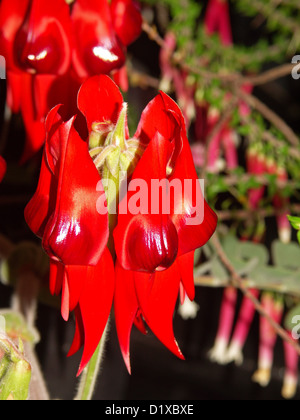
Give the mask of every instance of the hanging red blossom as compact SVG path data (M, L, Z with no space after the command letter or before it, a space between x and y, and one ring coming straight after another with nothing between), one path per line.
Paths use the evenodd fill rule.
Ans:
M76 111L76 96L81 83L88 77L96 74L113 72L116 79L122 84L122 88L127 89L127 79L125 65L126 47L138 37L141 31L142 20L137 3L133 0L114 0L110 5L108 0L76 0L71 8L64 0L56 0L49 2L45 0L25 0L21 2L16 0L2 0L0 7L0 53L5 57L7 66L8 92L7 97L8 105L14 113L21 111L26 131L27 140L21 161L25 161L41 148L45 139L44 125L45 117L51 108L60 103L65 103L64 118L70 118Z
M193 262L194 250L207 242L216 228L217 217L203 198L191 155L182 113L174 101L162 92L150 102L143 112L135 135L130 139L127 125L126 106L116 84L108 76L96 76L83 83L78 96L78 106L85 117L89 134L88 143L82 140L74 128L74 118L65 123L59 115L57 107L50 111L46 121L46 140L40 178L36 193L26 208L25 215L27 222L33 231L42 238L43 247L51 258L50 285L52 293L62 293L62 316L67 319L71 310L75 310L76 322L76 331L69 355L84 345L84 351L79 371L85 366L99 342L109 314L113 291L116 322L121 350L129 370L129 347L130 333L133 323L145 333L144 321L162 342L179 357L183 358L174 337L172 322L175 305L180 291L182 302L186 293L190 299L194 299ZM165 212L160 200L153 202L154 193L153 180L183 183L187 180L192 181L193 191L170 194L169 211ZM141 192L140 199L147 201L147 206L131 205L137 201L137 192L133 186L137 182L142 183L146 189ZM123 182L127 185L127 193L119 197L119 192L114 190L114 186ZM166 190L162 187L159 198L168 199ZM116 209L119 213L114 215L112 205L116 200L120 202Z

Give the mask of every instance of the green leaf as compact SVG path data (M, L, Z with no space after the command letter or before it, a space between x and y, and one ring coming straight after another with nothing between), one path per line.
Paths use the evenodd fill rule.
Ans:
M300 245L300 229L297 233L297 239Z
M287 217L291 224L294 229L299 230L300 230L300 217L294 216L292 216L288 215Z
M297 244L293 242L289 243L284 243L280 240L276 240L272 243L271 250L273 259L276 266L283 267L287 269L294 270L300 270L300 248Z

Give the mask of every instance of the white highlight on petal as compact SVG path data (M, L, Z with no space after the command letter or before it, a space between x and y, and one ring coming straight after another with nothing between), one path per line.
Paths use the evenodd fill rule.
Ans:
M47 50L44 50L37 55L32 54L28 55L28 59L32 61L36 60L40 60L44 59L47 55Z
M113 53L107 49L101 46L97 46L93 48L93 54L100 59L107 62L114 62L118 60L118 56Z

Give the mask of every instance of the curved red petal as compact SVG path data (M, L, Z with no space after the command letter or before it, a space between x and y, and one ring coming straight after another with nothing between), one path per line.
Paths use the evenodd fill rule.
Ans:
M16 35L14 45L16 57L21 68L31 72L33 71L40 74L65 74L69 68L71 61L71 21L69 13L69 8L64 0L54 0L50 1L44 0L31 0L25 19Z
M35 193L25 208L24 213L25 220L30 228L38 237L42 238L44 233L45 227L48 221L52 211L51 204L53 205L56 203L51 203L50 196L51 183L54 182L53 176L46 162L45 153L43 153L41 166L39 179L36 191Z
M169 180L182 180L182 193L171 197L175 201L171 204L172 220L177 229L179 242L179 255L185 254L202 246L212 237L217 225L217 217L215 213L209 206L204 198L201 188L194 166L191 151L188 143L184 144L181 152L177 158L173 173Z
M127 92L129 87L127 68L125 64L124 66L119 69L112 72L112 77L115 83L119 86L122 91Z
M49 285L50 293L53 295L59 295L62 289L65 268L64 268L63 264L60 263L50 258L50 266L49 281Z
M143 144L148 144L155 136L158 131L162 137L171 142L176 136L175 134L178 130L178 124L175 119L171 117L169 110L168 103L166 105L165 97L169 97L161 92L160 94L155 97L152 101L150 101L143 111L134 137L138 138ZM179 109L175 102L170 99L175 106ZM181 145L173 145L177 148Z
M82 293L88 273L88 267L84 266L66 265L65 270L67 277L69 293L69 311L73 311L79 302Z
M26 132L26 141L23 153L21 160L21 164L25 162L41 149L44 143L45 137L44 116L38 115L37 110L36 103L36 99L34 93L34 78L29 74L24 73L22 77L21 102L20 105L23 120Z
M123 269L117 260L115 268L115 277L116 281L114 299L114 309L116 326L119 343L124 361L129 373L131 372L130 361L130 334L138 309L138 304L135 291L134 282L134 275L133 271Z
M180 281L180 275L176 262L169 269L149 275L150 274L138 273L136 272L134 277L135 285L139 306L145 320L151 330L164 345L177 356L182 359L184 358L175 339L173 329L173 316L176 303L178 297Z
M17 63L15 62L14 49L13 47L16 35L24 20L28 6L31 0L2 0L0 4L0 54L4 56L6 60L6 65L9 70L18 71Z
M74 312L75 316L75 331L73 339L71 346L67 355L67 357L69 357L75 354L84 344L84 329L83 324L82 317L79 305L75 308Z
M20 110L21 106L21 102L23 82L23 74L14 72L7 69L6 75L7 81L7 90L6 101L8 106L11 110L14 113L18 113Z
M45 141L45 155L47 163L51 171L56 177L58 180L59 176L60 164L64 159L64 157L67 148L69 135L71 127L74 122L74 118L70 119L68 122L64 123L59 111L60 111L61 105L54 106L54 108L50 110L46 118L45 123L46 138Z
M165 140L158 133L155 137L149 144L137 166L131 179L129 191L119 205L118 225L114 231L115 248L119 261L123 268L130 270L152 272L158 267L165 268L170 266L176 258L177 252L177 232L169 216L163 207L163 201L166 203L167 190L164 183L160 189L158 183L153 184L153 180L159 181L164 180L166 176L167 166L172 149L171 144ZM123 212L124 206L126 207L126 212ZM159 200L162 194L163 200ZM138 195L136 190L139 190Z
M134 319L134 322L133 322L136 328L143 334L147 334L147 330L144 322L142 314L139 308L137 312L137 313Z
M141 32L142 28L142 18L141 14L140 7L137 1L133 0L112 0L110 6L113 24L116 32L118 36L124 45L128 45L137 39Z
M124 48L114 31L109 5L107 0L77 0L73 6L72 15L75 43L73 54L73 65L79 77L84 78L98 74L108 74L113 70L122 67L125 62L125 53Z
M167 110L171 113L181 130L175 133L180 136L181 148L177 147L177 153L173 153L171 166L173 170L168 182L176 181L180 181L182 188L179 193L175 189L175 193L170 197L171 201L171 208L172 220L177 229L179 242L179 255L189 252L204 245L210 238L216 229L217 223L217 217L215 213L208 205L203 196L197 174L195 168L192 154L186 132L184 118L177 104L167 95L161 92L161 97Z
M65 76L41 75L34 75L23 73L20 81L21 85L17 84L13 85L15 90L19 87L20 91L15 93L21 96L18 98L12 98L16 107L18 99L20 102L20 107L26 131L27 139L21 162L23 163L41 148L44 143L46 133L45 130L45 118L50 109L60 103L65 103L68 105L61 107L59 113L67 119L74 113L76 106L76 93L77 85L73 83L73 80L70 76L67 81ZM12 79L17 81L17 78Z
M66 321L68 321L69 317L70 308L69 304L70 300L70 295L69 284L67 276L65 271L64 270L64 274L62 286L61 305L61 314L62 318Z
M195 296L194 275L194 251L192 251L185 254L178 257L177 256L176 263L177 263L181 278L181 282L187 295L191 301L194 300Z
M97 213L97 201L103 190L99 174L89 154L87 145L79 136L71 122L60 126L62 131L58 133L60 142L58 151L55 142L52 151L48 153L52 155L53 161L57 160L54 169L58 168L58 186L56 194L56 205L53 213L46 227L43 239L43 245L48 254L58 259L67 265L96 265L106 245L108 238L108 215Z
M123 102L123 98L117 85L107 76L103 75L100 75L89 78L81 87L78 94L78 108L86 118L89 132L92 130L92 124L95 122L109 122L116 124Z
M115 284L114 277L114 264L109 250L106 247L98 264L95 267L91 266L88 267L88 272L83 291L82 292L79 303L84 329L84 348L77 376L81 373L84 368L89 361L96 349L99 343L108 320L112 304Z

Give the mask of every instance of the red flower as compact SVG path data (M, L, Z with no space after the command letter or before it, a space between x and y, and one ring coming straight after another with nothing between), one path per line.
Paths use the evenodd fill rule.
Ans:
M115 293L114 303L117 329L121 348L126 364L129 370L129 340L132 323L145 333L144 320L164 344L179 357L183 357L175 341L172 325L173 312L180 291L183 300L186 292L190 299L194 299L193 266L194 250L206 243L215 230L217 220L215 214L203 199L186 135L183 117L177 105L165 93L160 93L145 109L134 137L130 138L127 125L126 108L119 90L108 76L96 76L87 80L80 89L78 97L78 107L86 118L89 135L89 153L87 143L81 140L74 128L74 118L64 123L58 113L58 107L54 108L47 117L46 126L47 134L39 184L35 195L26 208L25 217L32 230L43 238L43 247L51 258L50 287L52 293L62 293L62 316L67 319L70 310L75 310L76 328L74 340L69 354L73 354L84 343L84 351L79 372L84 367L98 344L110 310L113 289ZM193 188L182 193L168 194L162 189L159 197L155 195L153 180L183 185L186 180L192 181ZM125 182L126 178L120 175L120 170L127 172L128 191L118 204L118 216L112 213L113 205L121 190L113 191L117 182ZM140 200L148 202L146 206L134 205L138 200L132 187L136 182L142 182L146 190L141 191ZM169 211L165 212L163 202L169 198ZM115 285L112 259L115 254ZM102 198L105 190L107 201ZM106 181L114 182L107 186Z
M127 45L135 40L141 31L141 16L133 0L115 0L109 5L108 0L77 0L72 6L72 12L64 0L34 0L30 1L2 0L0 7L0 53L6 58L8 85L7 102L13 112L21 111L27 135L25 149L21 160L25 161L41 148L45 138L44 125L45 117L51 108L60 103L66 104L64 117L69 118L76 112L76 96L81 83L88 77L95 74L114 72L115 77L126 90L127 78L124 65Z
M4 159L0 156L0 182L1 182L5 174L6 170L6 163Z
M143 113L135 137L140 139L147 147L132 176L132 180L139 179L144 180L148 187L148 207L135 214L119 214L117 227L114 232L115 246L118 260L116 274L115 311L116 321L120 344L126 364L129 370L129 341L130 331L136 315L141 313L151 329L164 344L179 357L183 357L174 338L172 323L174 309L181 284L191 300L194 300L193 266L193 251L206 243L216 228L216 216L203 199L201 203L204 216L202 221L195 225L189 225L189 221L194 215L194 203L191 195L174 194L171 198L170 214L163 214L161 206L156 215L151 212L153 192L152 179L160 181L166 179L171 183L176 180L183 186L185 180L193 180L193 193L201 194L197 176L193 163L192 156L187 138L183 116L177 105L165 94L161 92L147 107ZM132 197L132 192L128 192L124 200L128 206ZM121 202L120 207L125 205Z
M96 202L99 197L99 185L100 177L88 152L88 146L79 136L74 127L74 119L64 123L58 113L58 106L49 113L46 122L46 128L47 134L39 182L36 193L25 209L25 219L34 233L43 237L43 246L51 258L50 271L50 288L52 293L59 294L62 288L62 303L61 310L63 318L67 321L70 311L75 310L76 318L81 317L83 332L80 339L84 338L84 352L79 373L91 357L100 339L109 314L114 290L112 257L106 247L108 236L108 220L107 215L101 215L96 212ZM88 298L93 296L99 296L100 302L91 309L88 303ZM90 328L94 329L92 334Z
M206 12L205 19L205 24L206 30L209 35L215 33L215 32L219 33L223 45L232 45L232 40L231 25L229 15L229 6L227 0L209 0Z

